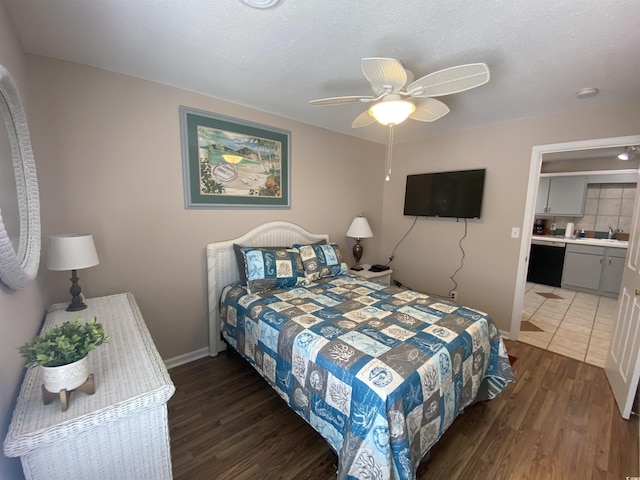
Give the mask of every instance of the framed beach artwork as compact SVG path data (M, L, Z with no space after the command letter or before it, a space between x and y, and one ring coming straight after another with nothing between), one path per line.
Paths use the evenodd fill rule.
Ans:
M290 132L234 118L218 115L181 106L180 112L185 202L185 208L290 208Z

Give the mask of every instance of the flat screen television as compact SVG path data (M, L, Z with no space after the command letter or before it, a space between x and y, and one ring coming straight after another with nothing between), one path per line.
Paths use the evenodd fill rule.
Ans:
M463 218L480 218L486 169L471 170L407 175L404 209L404 215L417 216Z

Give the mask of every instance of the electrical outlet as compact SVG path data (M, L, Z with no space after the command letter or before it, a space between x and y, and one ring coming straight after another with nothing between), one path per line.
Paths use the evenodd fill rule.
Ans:
M450 299L455 300L457 300L458 292L454 290L452 291L451 291L449 295Z
M519 238L520 234L520 230L519 227L512 227L511 234L511 238Z

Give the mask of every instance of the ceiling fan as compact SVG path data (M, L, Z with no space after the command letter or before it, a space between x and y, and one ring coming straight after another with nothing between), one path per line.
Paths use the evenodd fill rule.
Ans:
M371 85L374 95L333 97L309 101L312 106L332 105L357 102L374 104L353 120L352 129L367 126L377 121L390 127L387 156L388 172L385 180L390 181L393 139L393 128L408 118L424 122L432 122L446 115L450 110L444 103L433 98L465 91L482 85L488 82L490 77L489 70L486 64L480 63L461 65L437 71L415 80L412 71L406 70L398 59L374 57L361 59L361 68L364 75Z
M449 113L449 108L442 102L433 98L465 91L487 83L490 77L489 70L486 64L478 63L455 66L432 73L415 80L412 72L405 69L399 60L391 58L362 58L361 68L364 75L371 85L374 95L332 97L309 101L312 106L332 105L357 102L373 104L369 109L358 116L352 123L353 128L364 127L377 121L385 125L396 125L408 118L425 122L432 122Z

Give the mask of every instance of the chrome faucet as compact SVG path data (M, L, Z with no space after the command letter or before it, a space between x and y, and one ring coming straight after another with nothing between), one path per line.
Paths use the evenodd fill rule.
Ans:
M614 230L610 225L608 233L608 239L610 240L618 233L622 233L622 230L618 229L616 229Z

